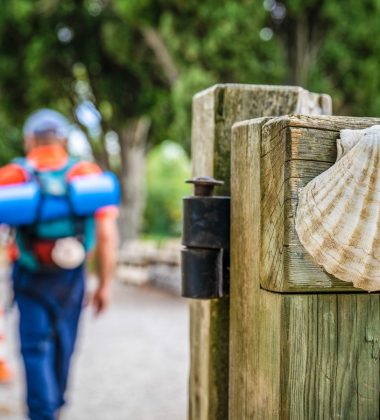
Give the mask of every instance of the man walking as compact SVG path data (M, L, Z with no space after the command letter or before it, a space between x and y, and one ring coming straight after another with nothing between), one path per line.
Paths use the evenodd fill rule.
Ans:
M115 206L100 208L92 217L80 218L73 215L47 222L37 220L33 225L16 229L16 237L11 252L14 263L12 274L15 298L20 314L20 335L21 351L25 368L29 417L32 420L54 420L65 402L64 397L66 389L71 357L74 349L85 288L85 262L80 255L81 248L86 252L82 254L88 256L96 245L99 283L92 300L96 313L101 313L108 306L110 298L110 285L116 258L117 238L116 220L118 211ZM40 184L43 194L48 195L53 192L66 187L73 178L101 172L97 165L90 162L79 162L69 156L67 150L68 121L60 114L51 110L44 109L32 114L26 122L24 128L24 135L26 158L19 159L0 169L0 185L6 185L26 182L34 176ZM70 245L68 253L62 248L59 256L59 242L63 237ZM70 259L75 252L74 259L83 262L71 264Z

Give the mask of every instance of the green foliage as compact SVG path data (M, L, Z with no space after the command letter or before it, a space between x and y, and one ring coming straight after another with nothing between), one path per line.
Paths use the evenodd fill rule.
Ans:
M108 2L101 0L67 0L63 2L52 0L11 0L3 3L0 19L0 86L1 112L9 125L19 125L30 111L41 106L52 106L69 115L73 115L73 107L82 100L91 99L102 112L107 129L121 131L131 118L149 115L153 121L150 141L155 144L168 137L180 142L189 150L191 97L198 91L215 83L272 83L301 82L308 88L333 94L337 113L377 115L380 110L380 99L372 93L380 89L379 55L380 5L379 0L347 1L290 0L285 2L286 14L283 20L271 19L271 11L266 10L261 0L208 0L203 2L176 0L115 0ZM169 83L155 52L143 37L145 27L153 28L161 38L179 74L177 81ZM299 54L310 54L306 64L299 64L294 58L298 48L297 31L302 25L306 28L303 38L304 50ZM266 40L260 39L260 30L269 24L275 31L275 36ZM291 75L299 65L307 66L305 78ZM267 10L280 2L265 0ZM75 70L79 65L85 69L80 77ZM62 37L62 30L66 32L66 38Z
M180 68L181 76L172 89L171 102L175 112L169 128L169 136L183 143L188 150L190 137L191 99L196 92L217 83L268 83L273 84L280 83L285 77L284 55L280 46L276 40L264 41L259 36L261 29L265 24L269 15L262 6L262 0L244 0L239 2L228 0L209 0L204 2L175 0L161 2L167 6L162 9L158 22L158 26L168 47Z
M343 3L337 2L326 2L324 9L326 18L329 23L329 31L321 47L313 69L310 73L310 86L320 86L322 81L324 80L335 100L335 108L337 113L366 116L377 116L380 112L380 97L374 93L380 91L380 74L379 70L380 44L380 27L378 23L380 18L380 2L373 0L360 1L348 0Z
M12 159L17 156L22 156L23 152L23 147L22 134L18 128L14 126L8 124L6 119L0 112L0 133L1 137L0 144L0 166L7 164Z
M171 102L174 112L172 122L168 130L169 134L183 145L189 153L190 151L191 130L190 128L192 95L215 84L215 80L211 74L205 71L201 67L194 65L189 68L182 76L175 85L172 90L171 97Z
M182 143L189 150L191 105L191 98L196 92L213 84L222 82L261 83L279 82L284 74L284 67L273 64L282 61L282 51L275 41L265 42L259 38L259 33L268 16L260 0L236 2L229 0L203 2L175 0L113 1L89 0L57 2L53 0L24 0L17 2L13 0L5 4L0 19L0 38L13 41L0 44L0 88L3 111L11 123L20 125L28 113L41 106L51 106L69 115L74 115L74 107L83 100L92 100L103 115L104 129L121 133L133 118L148 114L153 122L150 138L151 143L156 144L168 137ZM143 30L148 27L153 28L161 39L180 77L174 82L168 80L159 58L144 37Z
M287 69L288 79L291 83L301 84L311 90L328 93L332 96L334 105L333 110L335 114L363 116L375 116L380 114L380 101L379 96L373 93L380 90L379 58L380 54L380 28L378 24L380 17L380 2L376 0L364 0L359 2L355 0L349 0L342 2L335 0L290 0L286 2L286 15L284 21L272 23L277 35L277 40L283 44L288 57Z
M160 235L179 236L181 229L181 198L190 194L190 187L183 182L191 176L190 163L189 159L181 146L171 141L165 141L152 149L148 155L147 162L147 200L145 214L145 232L151 235L162 236Z

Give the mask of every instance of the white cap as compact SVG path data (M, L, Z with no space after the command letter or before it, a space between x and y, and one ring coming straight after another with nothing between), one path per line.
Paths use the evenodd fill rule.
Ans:
M23 130L24 137L32 135L42 135L49 132L55 133L56 137L64 139L68 137L70 126L69 121L60 113L50 109L40 109L29 116L24 125Z

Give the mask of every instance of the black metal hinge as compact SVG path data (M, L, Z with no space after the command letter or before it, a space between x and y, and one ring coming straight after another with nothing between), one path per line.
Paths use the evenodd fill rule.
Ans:
M181 252L182 294L185 298L206 299L221 298L229 293L229 266L230 220L230 197L213 196L213 188L218 185L223 185L223 181L218 181L210 177L199 177L185 182L194 184L194 196L183 198L183 226L182 243L184 247Z

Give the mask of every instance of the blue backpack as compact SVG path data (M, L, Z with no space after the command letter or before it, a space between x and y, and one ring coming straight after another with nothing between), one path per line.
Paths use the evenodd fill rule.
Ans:
M45 267L36 254L34 249L36 243L43 241L53 241L67 237L75 237L81 241L87 253L95 247L95 221L93 216L82 217L72 214L71 215L47 221L42 221L37 217L36 222L27 226L20 226L16 228L16 242L19 252L18 264L32 271L37 271L55 267ZM39 183L41 191L41 203L47 197L62 200L67 200L69 204L67 174L72 167L79 161L70 157L65 166L57 170L45 171L39 171L24 158L19 158L12 161L20 166L34 179Z

